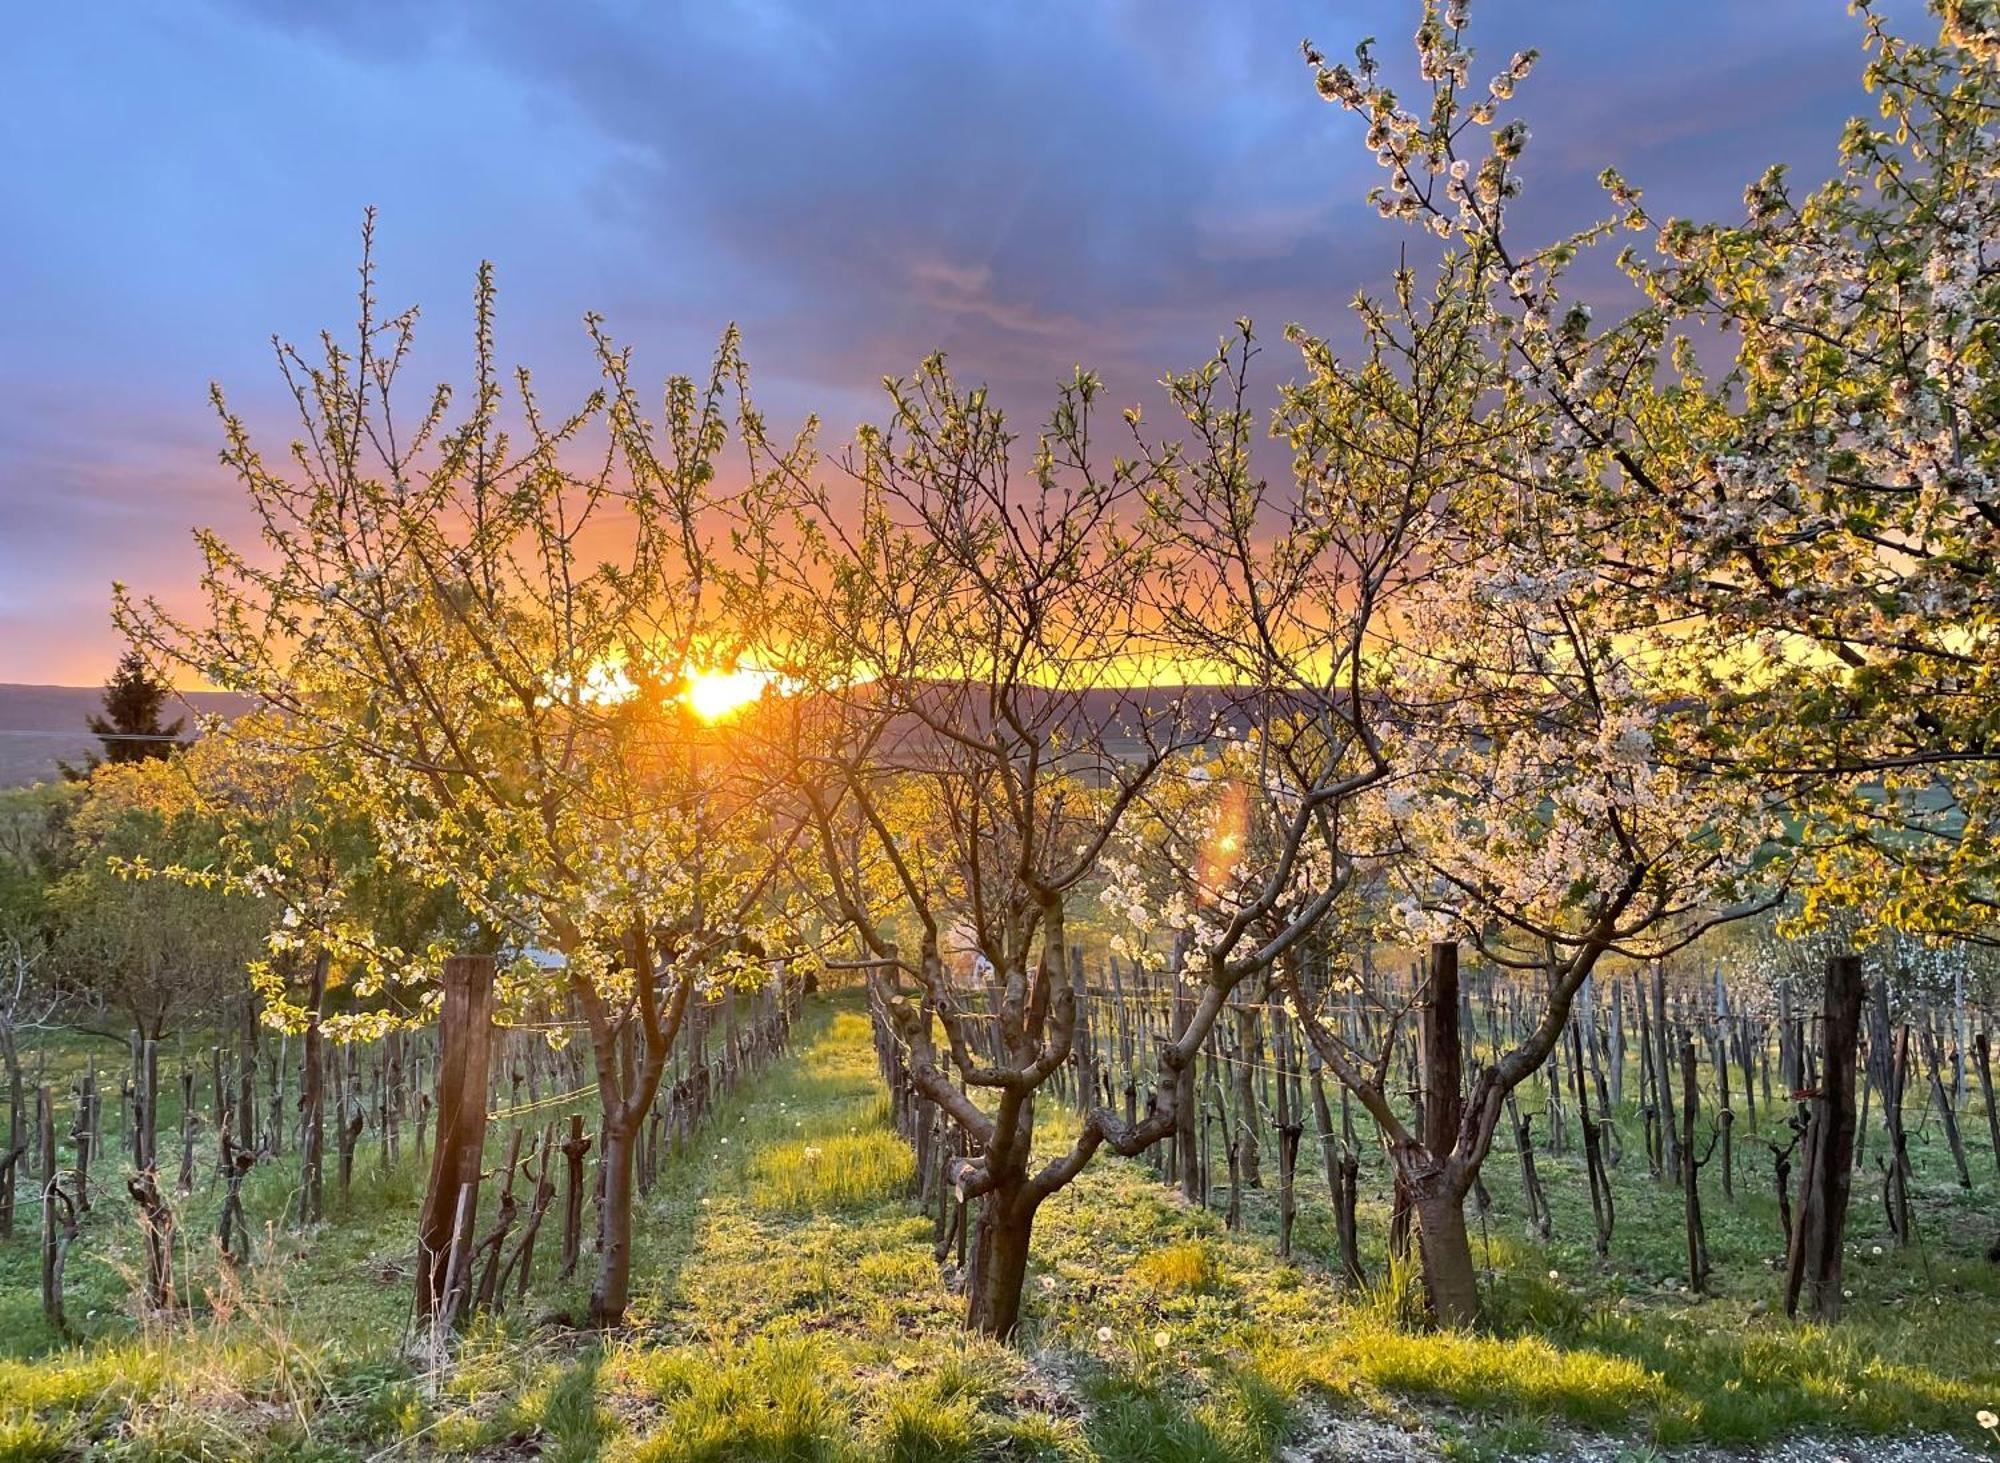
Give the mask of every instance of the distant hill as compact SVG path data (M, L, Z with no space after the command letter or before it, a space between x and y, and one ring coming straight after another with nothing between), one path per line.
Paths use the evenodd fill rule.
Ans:
M87 718L101 709L102 688L9 684L0 683L0 786L17 786L60 777L59 762L80 764L101 746L87 728ZM194 714L240 715L252 705L249 697L223 692L178 693L172 716L187 714L191 727Z

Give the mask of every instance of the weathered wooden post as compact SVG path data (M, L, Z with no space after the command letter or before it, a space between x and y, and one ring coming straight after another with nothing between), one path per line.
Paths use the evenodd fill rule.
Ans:
M1710 1267L1704 1222L1700 1207L1699 1172L1703 1162L1696 1157L1695 1134L1699 1105L1697 1058L1692 1034L1684 1030L1681 1037L1679 1060L1682 1085L1680 1131L1685 1228L1690 1292L1697 1295L1706 1293L1710 1275Z
M1583 1072L1583 1038L1577 1017L1573 1012L1569 1024L1573 1057L1572 1073L1586 1160L1586 1172L1592 1205L1596 1252L1601 1259L1607 1257L1615 1218L1613 1197L1604 1160L1600 1122L1593 1119Z
M1674 1113L1675 1108L1672 1078L1672 1045L1666 1005L1666 975L1664 962L1655 960L1652 975L1652 998L1651 1029L1654 1046L1652 1055L1656 1102L1661 1140L1662 1169L1668 1180L1678 1180L1681 1172L1681 1153Z
M181 1075L182 1099L182 1121L181 1126L182 1152L178 1183L180 1192L184 1195L192 1192L195 1184L196 1165L195 1150L196 1128L195 1101L195 1077L192 1069L184 1066Z
M1856 1056L1864 990L1859 956L1838 954L1829 959L1826 975L1822 1037L1824 1052L1818 1090L1813 1094L1797 1215L1789 1246L1785 1296L1786 1315L1796 1317L1802 1297L1813 1319L1833 1321L1840 1313L1844 1229L1850 1189L1856 1110L1854 1086Z
M1983 1096L1991 1150L1996 1164L2000 1164L2000 1104L1996 1104L1995 1086L1992 1073L1991 1048L1991 1032L1983 1026L1976 1038L1976 1062ZM0 1236L6 1232L0 1229Z
M243 998L243 1021L238 1056L238 1088L233 1111L233 1138L240 1148L254 1151L257 1147L259 1130L256 1110L259 1045L259 998L253 994Z
M76 1156L75 1170L74 1199L79 1212L86 1213L90 1210L90 1170L93 1153L92 1110L95 1099L94 1058L90 1058L78 1090L78 1107L71 1134Z
M569 1136L562 1146L566 1167L564 1218L560 1276L568 1280L575 1272L580 1256L585 1181L584 1174L584 1159L594 1140L584 1132L582 1115L572 1114L569 1120Z
M143 1171L156 1169L157 1164L158 1086L158 1044L153 1037L147 1036L138 1045L138 1068L134 1106L136 1121L134 1166Z
M419 1220L418 1240L417 1305L419 1316L428 1321L440 1315L450 1281L466 1270L487 1119L487 1094L492 1026L490 1014L496 963L490 955L452 956L444 963L437 1090L437 1120L429 1180Z
M58 1262L58 1202L62 1199L56 1162L56 1143L51 1091L47 1084L38 1087L36 1109L38 1172L42 1186L41 1271L43 1312L50 1325L60 1334L65 1330Z
M1200 1162L1195 1063L1191 1060L1175 1075L1176 1137L1173 1153L1183 1196L1189 1201L1205 1205L1207 1200ZM1170 967L1171 995L1171 1040L1179 1041L1193 1013L1193 1003L1184 981L1184 965L1189 939L1185 931L1176 935Z

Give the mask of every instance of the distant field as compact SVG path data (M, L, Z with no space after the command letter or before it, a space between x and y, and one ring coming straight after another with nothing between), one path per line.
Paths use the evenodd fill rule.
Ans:
M24 785L57 777L60 762L79 763L100 746L87 729L87 718L99 709L102 693L99 687L82 687L0 684L0 786ZM250 704L245 697L223 692L182 693L191 713L238 715Z

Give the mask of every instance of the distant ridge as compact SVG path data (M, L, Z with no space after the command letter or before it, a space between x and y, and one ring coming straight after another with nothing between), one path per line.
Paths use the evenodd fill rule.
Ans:
M58 778L62 761L77 765L102 748L87 726L87 717L101 710L102 688L0 683L0 786L18 786ZM228 692L176 692L169 718L186 712L231 717L243 714L253 704L250 697Z

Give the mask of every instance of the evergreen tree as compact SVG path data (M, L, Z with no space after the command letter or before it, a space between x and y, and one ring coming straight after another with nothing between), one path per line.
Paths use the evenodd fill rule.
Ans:
M113 675L105 684L102 713L87 718L90 731L100 739L104 755L90 754L81 769L61 764L64 775L72 781L86 780L94 769L105 762L122 763L167 757L177 745L185 718L177 718L170 724L162 724L161 713L171 689L153 677L138 650L128 650L121 658Z

